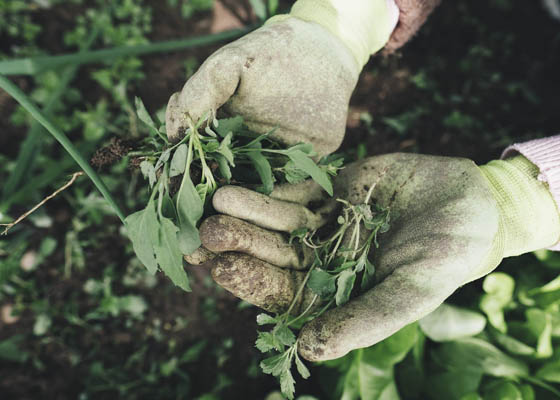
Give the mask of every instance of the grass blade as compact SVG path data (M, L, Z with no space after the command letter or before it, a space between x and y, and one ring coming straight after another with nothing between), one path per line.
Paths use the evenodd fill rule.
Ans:
M17 156L16 165L3 188L2 197L3 203L12 194L29 175L32 169L40 149L41 137L43 130L42 126L35 120L34 120ZM79 65L71 65L62 74L62 78L60 84L57 88L51 95L44 109L44 113L49 117L53 109L59 104L60 100L77 73ZM78 54L81 54L89 49L98 35L98 31L94 30Z
M56 139L90 178L121 220L124 223L125 216L116 203L105 185L101 179L66 136L66 135L50 122L38 107L14 84L4 76L0 74L0 87L13 97L17 101Z
M231 40L246 34L257 27L253 25L246 28L233 30L202 36L191 38L130 46L124 46L107 49L98 50L53 56L48 56L10 60L0 62L0 74L7 75L33 75L44 70L58 68L68 64L77 65L99 62L105 62L113 58L129 56L137 56L154 53L175 51L180 50L217 43L223 41Z

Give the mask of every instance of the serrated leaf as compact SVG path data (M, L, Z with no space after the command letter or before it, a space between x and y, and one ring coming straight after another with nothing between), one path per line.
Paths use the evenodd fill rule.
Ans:
M260 313L262 314L258 314L256 320L258 325L274 324L277 322L276 318L264 313Z
M273 334L278 341L282 344L286 346L291 346L295 343L296 339L296 337L290 328L289 328L285 325L280 325L276 327L276 328L273 332Z
M286 367L287 361L288 361L285 353L281 353L283 354L276 355L266 358L261 361L260 366L263 372L267 374L270 374L274 376L279 376ZM287 367L289 368L289 364Z
M188 147L186 144L182 144L177 147L171 160L170 166L170 170L169 177L171 178L183 174L185 171L187 161Z
M322 298L327 298L333 295L336 291L336 277L321 269L315 268L311 273L310 277L308 281L307 286L316 294Z
M191 291L187 275L183 267L183 255L178 245L177 234L179 230L169 218L161 218L158 233L158 242L154 244L154 250L156 255L156 259L161 269L171 280L174 284L186 291Z
M265 353L274 349L278 350L278 346L275 341L273 336L272 333L268 332L258 332L258 336L255 345L261 352Z
M341 272L337 279L337 289L335 297L336 305L339 306L345 304L349 300L351 292L355 283L356 275L353 271L348 269Z
M304 379L305 379L309 378L310 374L309 370L308 369L299 357L297 353L295 355L295 359L296 367L299 373L302 377Z
M155 210L154 201L150 201L145 209L134 213L126 217L125 222L127 233L132 242L135 253L140 261L141 261L151 274L155 274L158 269L156 258L154 254L154 245L157 240L157 233L159 228L159 224Z
M294 399L295 387L295 382L291 373L290 369L285 369L280 376L280 382L281 392L290 400Z
M256 150L254 151L247 152L247 156L251 161L256 170L260 177L262 184L257 190L265 194L269 194L272 192L274 185L274 179L272 174L272 170L269 162L260 151Z
M153 188L157 180L156 175L156 171L154 167L150 162L146 161L141 161L140 166L141 172L145 179L147 179L149 183L150 188Z

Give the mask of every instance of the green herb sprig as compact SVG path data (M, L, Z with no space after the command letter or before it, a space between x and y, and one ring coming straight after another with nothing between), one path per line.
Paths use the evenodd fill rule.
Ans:
M277 352L260 363L263 372L279 378L282 393L289 399L294 399L295 383L291 370L294 362L301 377L306 379L310 376L310 372L297 354L298 344L294 331L300 329L304 323L318 317L334 305L339 306L344 304L349 300L357 278L361 274L360 292L373 287L375 268L369 259L372 246L378 247L377 235L389 231L390 211L369 202L375 185L371 186L363 203L356 205L342 199L336 200L342 204L342 211L337 220L338 226L335 232L325 240L316 239L318 232L302 229L292 232L290 242L297 240L314 250L315 257L305 277L289 307L284 313L273 316L264 313L257 316L257 325L273 325L269 331L259 331L256 346L263 353ZM305 286L312 290L314 296L305 309L296 316L292 313L296 304L300 302ZM368 233L364 240L361 236L364 227Z
M125 222L135 253L152 275L161 270L178 286L187 291L191 291L187 274L183 266L183 255L192 254L201 244L197 226L207 210L208 200L219 186L233 182L245 184L255 183L246 171L248 165L257 172L259 185L255 189L268 195L273 190L275 182L282 181L293 183L309 178L315 180L330 196L334 195L330 176L335 175L342 163L342 159L326 158L317 163L312 159L316 156L311 145L302 143L284 149L269 138L274 131L261 135L255 134L246 128L241 117L236 117L218 120L211 112L195 123L191 121L182 139L177 143L170 143L166 134L165 125L151 117L140 99L135 98L138 118L148 127L149 135L140 148L132 153L140 162L140 170L148 182L151 192L146 208L128 216ZM181 176L178 189L172 187L171 181Z

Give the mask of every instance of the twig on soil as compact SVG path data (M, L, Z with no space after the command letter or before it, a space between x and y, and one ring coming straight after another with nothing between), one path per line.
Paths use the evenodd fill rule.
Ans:
M0 224L0 226L6 227L0 235L6 235L11 228L19 223L43 205L48 201L53 198L73 184L78 177L84 175L84 171L80 171L73 174L69 181L64 185L48 196L32 208L20 216L14 221L8 224Z

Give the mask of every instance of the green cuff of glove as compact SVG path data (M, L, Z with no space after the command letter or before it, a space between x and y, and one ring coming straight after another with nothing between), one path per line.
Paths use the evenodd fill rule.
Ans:
M500 211L500 225L498 234L495 240L490 260L500 260L505 257L513 256L553 246L560 240L560 213L546 183L538 180L539 168L523 156L519 155L506 160L494 161L480 167L483 174L489 182Z
M273 17L266 22L269 23L279 22L290 16L309 22L314 22L322 26L341 40L349 49L354 56L360 68L364 66L372 54L383 48L388 41L395 25L391 20L391 13L386 0L298 0L293 6L289 15L281 15Z

